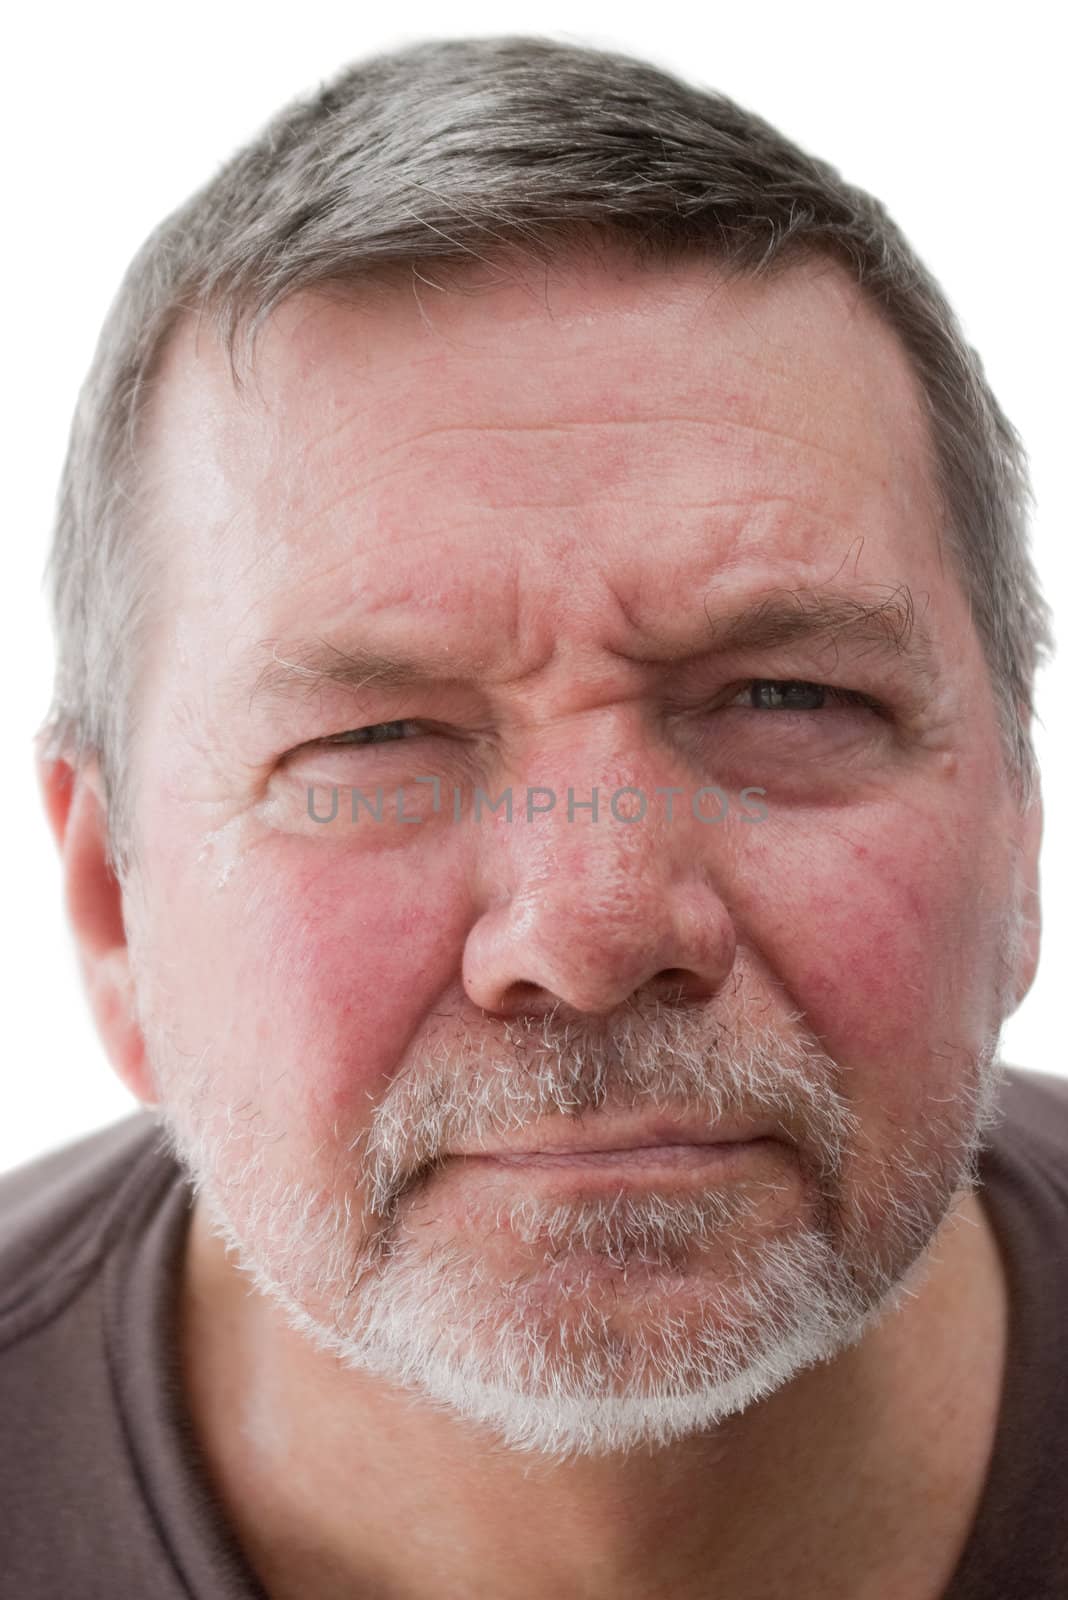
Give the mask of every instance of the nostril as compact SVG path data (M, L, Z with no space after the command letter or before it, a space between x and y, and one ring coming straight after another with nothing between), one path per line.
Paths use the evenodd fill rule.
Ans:
M515 980L498 989L492 987L479 998L476 987L470 980L464 980L472 999L485 1014L511 1016L542 1013L560 1004L559 999L537 983L524 980Z
M654 989L660 998L670 1001L682 1001L709 998L713 989L702 980L699 974L688 968L666 968L659 972L649 983L649 988Z
M501 998L501 1009L506 1009L510 1012L534 1011L548 1009L550 1005L559 1004L544 988L532 982L517 980L508 986Z

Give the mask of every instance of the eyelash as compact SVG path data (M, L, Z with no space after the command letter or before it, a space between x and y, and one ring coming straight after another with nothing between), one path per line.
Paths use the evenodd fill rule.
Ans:
M875 698L862 692L825 685L805 680L777 680L758 678L749 681L744 687L750 692L758 686L766 686L778 689L798 689L815 690L837 704L859 706L876 711L882 711L883 707ZM787 711L799 709L794 707L786 707ZM754 705L749 709L758 709ZM813 708L799 708L803 710Z
M747 691L751 694L759 687L780 690L814 690L835 704L847 706L856 706L879 712L883 710L881 703L872 697L859 691L844 689L803 680L778 680L758 678L748 681L739 693ZM382 744L407 742L403 739L368 738L358 742L352 735L374 735L382 730L418 726L418 719L395 719L348 730L316 742L326 746L360 748L371 748ZM785 707L765 707L766 710L806 711L822 709L822 707ZM738 709L759 709L755 704Z
M364 743L357 744L351 735L374 733L381 729L398 728L417 725L416 719L398 719L370 725L344 731L344 733L327 737L317 742L326 745L350 745L357 748L365 748L384 743L406 742L402 740L369 739Z

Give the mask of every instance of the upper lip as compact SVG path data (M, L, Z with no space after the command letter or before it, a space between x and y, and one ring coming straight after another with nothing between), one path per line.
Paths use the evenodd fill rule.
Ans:
M638 1122L632 1117L627 1122L598 1117L593 1123L574 1125L574 1119L557 1119L527 1130L513 1140L490 1144L475 1144L452 1152L458 1155L479 1155L496 1156L542 1154L570 1154L628 1150L671 1145L708 1145L782 1136L781 1123L766 1119L760 1122L725 1121L712 1124L695 1119L679 1120L660 1118Z

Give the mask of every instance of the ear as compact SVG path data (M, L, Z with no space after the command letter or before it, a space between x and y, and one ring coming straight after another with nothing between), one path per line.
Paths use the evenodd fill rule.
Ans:
M61 757L45 756L39 743L36 758L38 778L47 816L60 852L65 902L92 1014L104 1047L119 1078L136 1098L146 1105L158 1103L138 1018L123 909L124 891L107 858L107 810L102 778L95 758L77 767Z
M1018 1008L1032 986L1039 961L1041 941L1041 909L1039 864L1043 827L1043 806L1039 779L1036 773L1032 795L1026 808L1019 815L1017 871L1015 890L1019 934L1014 956L1013 984L1010 990L1011 1012Z

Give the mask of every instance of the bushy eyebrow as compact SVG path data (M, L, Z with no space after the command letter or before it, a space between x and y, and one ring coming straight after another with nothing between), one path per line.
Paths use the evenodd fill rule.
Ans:
M898 584L885 599L873 602L848 591L823 587L766 591L744 608L718 614L706 603L707 628L687 647L661 642L648 652L625 652L624 659L647 665L670 665L718 654L734 655L779 649L796 644L846 645L854 653L895 660L916 688L931 693L938 680L936 644L918 617L908 585ZM311 692L329 681L356 692L372 685L384 689L404 689L442 681L460 682L475 676L469 669L465 674L452 654L422 651L417 658L388 655L361 645L342 646L318 635L281 648L277 641L263 641L273 651L256 678L249 700L289 697L303 688Z
M455 661L444 655L423 652L419 659L388 656L369 648L357 646L343 648L318 635L286 647L283 655L275 645L271 657L258 674L250 695L250 701L290 696L303 688L311 692L329 681L358 692L372 684L382 689L400 689L449 680L459 682L463 675L457 672Z
M709 614L709 649L726 653L773 649L798 643L842 642L861 652L866 647L876 654L897 656L919 679L934 682L938 653L928 627L918 618L912 593L906 584L899 584L883 599L873 602L848 591L829 589L782 590L767 595L741 613L720 618Z

